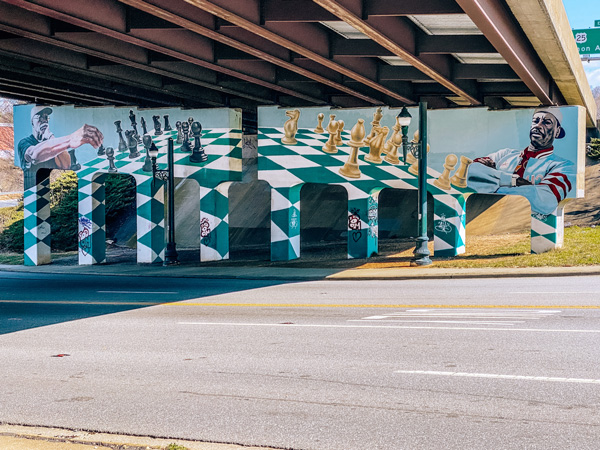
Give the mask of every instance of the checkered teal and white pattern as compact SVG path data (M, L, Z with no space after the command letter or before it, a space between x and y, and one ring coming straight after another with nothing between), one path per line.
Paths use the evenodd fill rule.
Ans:
M104 174L92 173L84 177L78 178L78 206L79 204L78 235L79 265L85 265L97 264L106 262L106 248L105 197Z
M48 264L51 262L51 229L49 221L50 215L50 179L48 175L36 185L24 191L24 264L28 266Z
M465 252L466 232L466 200L469 194L462 195L442 194L433 195L434 201L434 248L435 256L442 257L452 257Z
M562 202L552 214L545 216L537 214L532 214L531 225L531 253L541 253L561 248L564 242L564 206L565 202Z
M299 258L300 254L300 192L303 184L299 184L294 186L277 188L272 186L271 197L271 259L274 261L284 261Z
M228 195L231 182L220 183L217 187L200 185L200 261L206 261L229 259L229 199Z

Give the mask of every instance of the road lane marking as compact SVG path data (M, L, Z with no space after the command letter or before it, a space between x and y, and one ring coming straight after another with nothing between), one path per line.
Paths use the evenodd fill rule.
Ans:
M365 319L352 319L347 322L365 322L370 321L374 322L401 323L444 323L448 324L453 323L463 324L484 325L511 325L517 323L525 323L525 321L476 321L442 320L387 320L377 319L373 320Z
M362 328L367 329L395 329L399 330L406 329L431 330L488 331L510 331L533 332L570 333L600 333L600 330L549 329L517 328L489 328L467 327L437 327L415 326L368 325L336 325L332 324L328 325L314 324L298 324L288 323L284 324L278 323L242 323L220 322L177 322L178 325L222 326L247 327L283 327L306 328L347 328L358 329Z
M541 309L545 310L550 309L600 309L600 305L475 305L471 304L459 305L446 305L442 304L428 305L402 304L347 304L295 303L224 303L202 302L194 302L182 301L175 303L165 303L165 306L217 306L226 307L230 306L235 307L263 307L286 308L365 308L384 308L388 309L395 308L418 308L457 309L529 309L534 310Z
M495 379L516 380L539 381L591 384L600 384L600 379L589 379L575 378L555 377L533 376L511 375L476 373L454 372L429 371L407 370L399 370L394 372L400 374L430 375L437 376L461 377L478 378L488 378Z

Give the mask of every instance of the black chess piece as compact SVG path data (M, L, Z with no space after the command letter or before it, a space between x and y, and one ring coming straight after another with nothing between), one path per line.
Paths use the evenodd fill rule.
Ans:
M134 110L130 110L129 118L131 122L131 126L132 126L134 132L134 136L138 144L141 144L141 139L137 129L136 117L133 111Z
M154 122L155 134L156 136L164 134L163 133L163 131L161 129L161 124L159 120L160 116L156 115L152 117Z
M149 135L144 135L142 139L143 141L143 145L146 151L146 155L142 169L145 172L152 172L152 163L151 159L149 155L149 150L152 144L153 144L152 139Z
M178 144L182 144L183 142L182 123L181 121L177 121L176 124L177 134L177 138L176 143Z
M190 155L190 162L195 163L199 163L207 161L208 158L201 144L200 138L201 136L202 127L200 123L196 121L192 123L191 129L195 142L192 155Z
M171 131L172 129L169 122L169 115L164 115L164 131Z
M140 154L137 150L137 141L134 130L126 130L125 133L127 139L129 151L130 152L129 157L131 160L140 156Z
M81 169L81 165L77 162L77 159L75 155L75 150L73 149L69 150L68 151L71 159L71 163L70 170L74 171L78 171Z
M121 127L121 121L119 120L114 122L117 128L117 132L119 136L119 140L118 149L121 153L127 151L127 145L123 137L123 131Z
M114 150L112 147L108 147L107 149L106 147L106 154L109 165L108 171L109 173L113 173L117 172L117 168L115 167L114 160Z
M190 127L187 121L182 123L183 142L180 149L183 152L190 152L192 151L191 146L189 140L189 133Z
M188 119L188 123L190 130L192 126L192 124L194 121L195 120L191 117L189 117Z
M140 121L141 123L143 135L146 135L148 133L147 129L147 125L145 120L144 117L141 117Z
M98 148L97 152L97 156L101 156L105 155L105 149L102 143Z

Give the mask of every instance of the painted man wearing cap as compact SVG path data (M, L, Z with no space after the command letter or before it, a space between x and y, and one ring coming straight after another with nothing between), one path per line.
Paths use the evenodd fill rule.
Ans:
M32 134L20 141L18 145L19 158L24 174L24 188L28 189L36 184L36 171L43 168L52 169L70 169L71 159L68 150L78 148L84 144L90 144L96 149L102 144L103 135L97 128L86 124L71 134L58 138L54 136L49 127L49 117L52 113L52 109L48 107L36 106L31 111Z
M559 107L542 107L534 111L530 131L530 145L523 150L504 149L484 157L474 159L468 170L468 186L479 193L491 193L520 195L524 196L530 201L532 212L544 215L551 214L560 202L565 199L575 184L576 176L576 169L573 163L554 154L553 141L565 137L565 129L561 126L562 116Z

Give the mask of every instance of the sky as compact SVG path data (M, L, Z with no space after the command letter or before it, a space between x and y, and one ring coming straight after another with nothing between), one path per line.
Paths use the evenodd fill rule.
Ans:
M600 20L600 1L596 0L562 0L572 29L593 28L595 20ZM589 82L592 87L600 86L600 60L596 61L582 62ZM600 58L600 53L592 56Z

